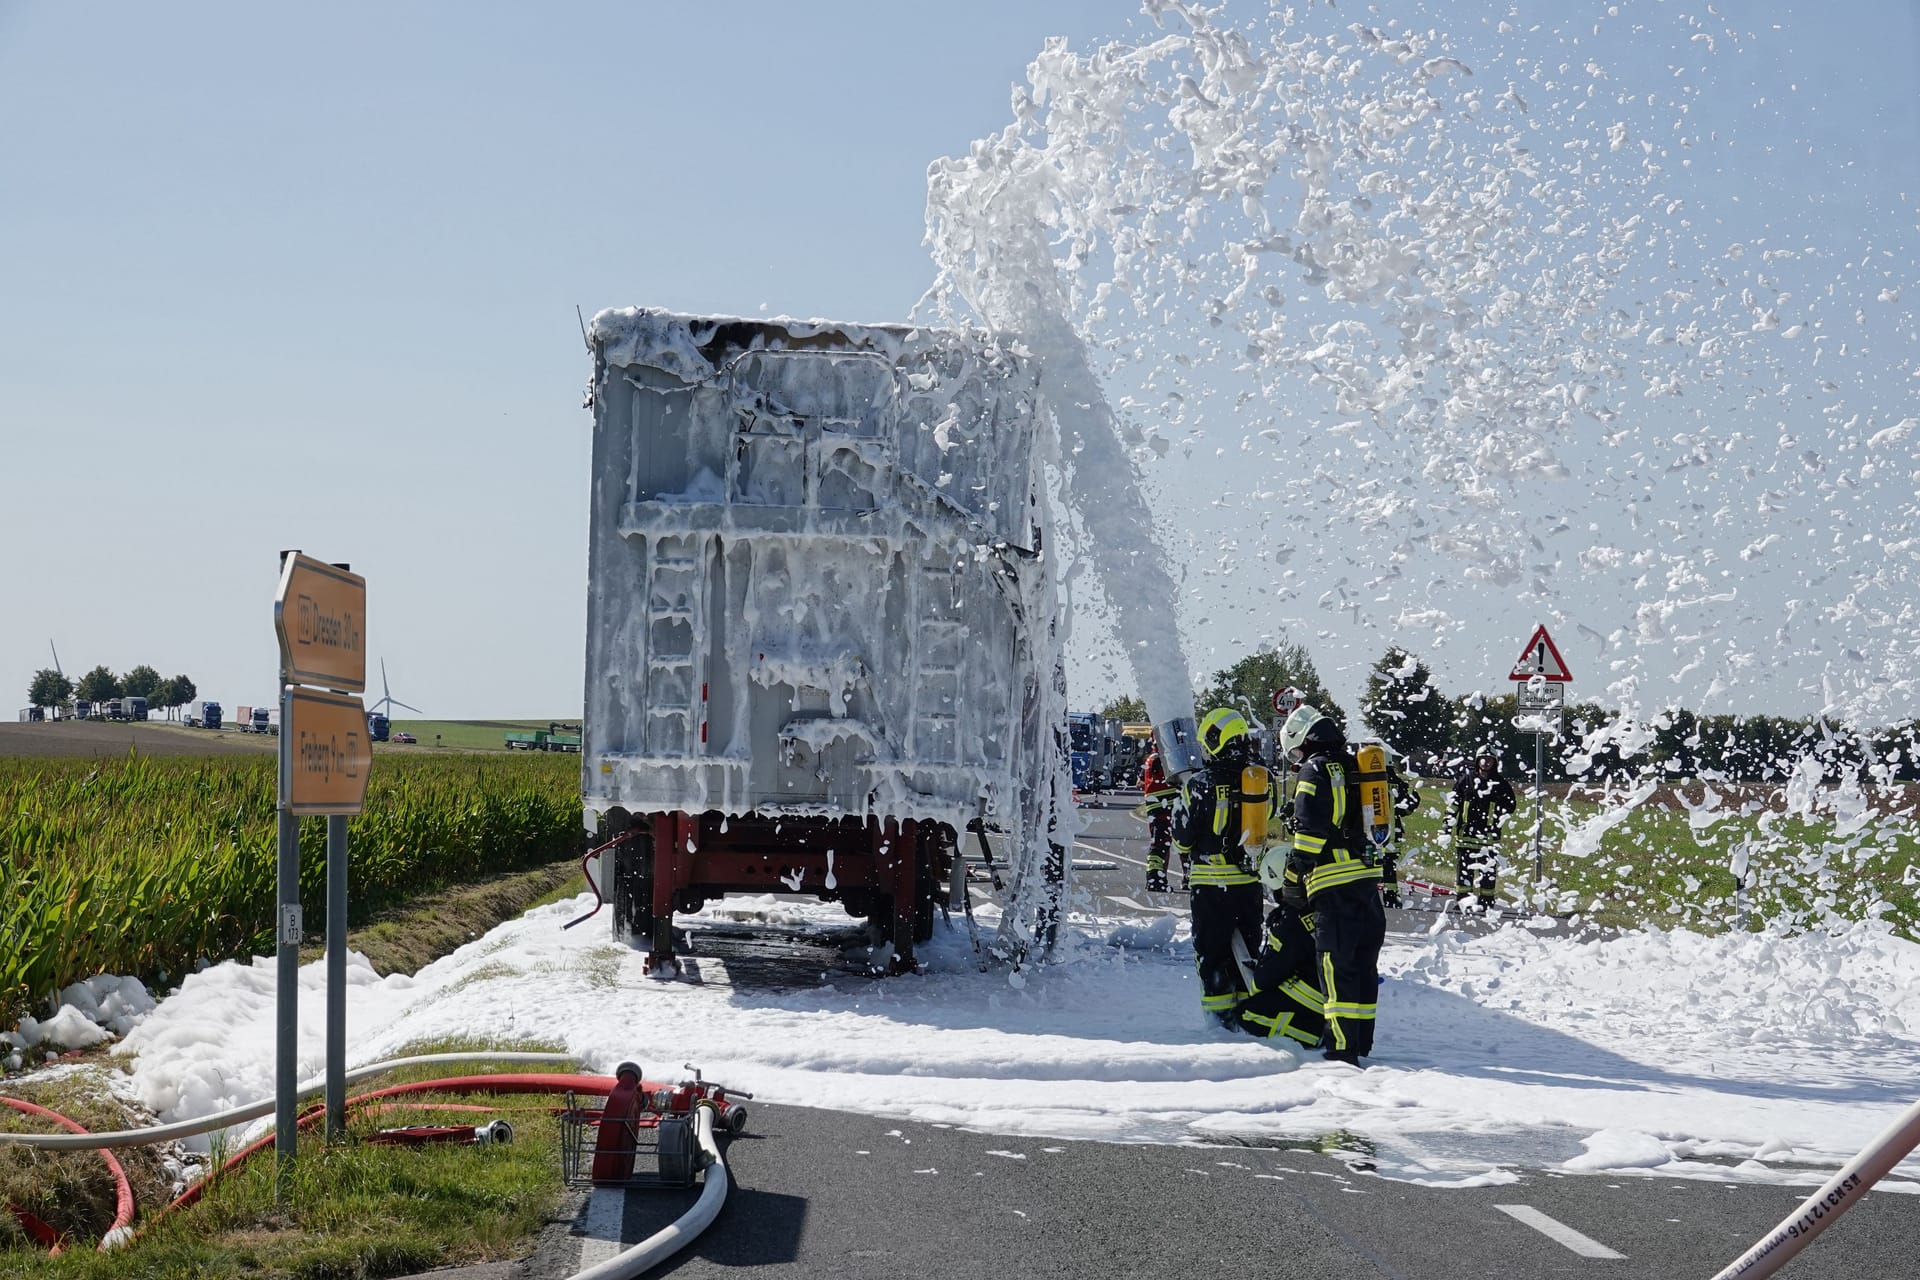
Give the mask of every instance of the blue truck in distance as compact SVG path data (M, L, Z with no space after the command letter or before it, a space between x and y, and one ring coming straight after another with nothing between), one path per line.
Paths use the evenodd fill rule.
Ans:
M390 732L391 726L389 717L384 714L376 713L369 713L367 717L368 735L370 740L376 742L386 742L390 740Z
M1073 786L1076 790L1097 791L1111 789L1115 781L1113 774L1115 763L1113 740L1117 735L1112 722L1096 713L1070 713L1066 716Z

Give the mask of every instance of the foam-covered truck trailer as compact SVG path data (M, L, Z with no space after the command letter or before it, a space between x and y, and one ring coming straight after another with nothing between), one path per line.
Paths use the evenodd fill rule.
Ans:
M703 318L632 308L599 313L591 325L593 435L583 777L588 823L609 846L597 866L617 937L648 950L650 966L673 961L673 919L729 892L801 894L837 902L868 922L896 972L914 966L969 824L1006 831L1012 858L1009 910L1028 921L1057 906L1061 860L1046 855L1064 768L1052 581L1041 543L1046 521L1035 446L1039 404L1033 370L1011 345L983 336L916 328Z

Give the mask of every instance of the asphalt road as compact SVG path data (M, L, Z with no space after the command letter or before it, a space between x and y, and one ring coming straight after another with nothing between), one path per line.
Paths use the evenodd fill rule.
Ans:
M1580 1149L1576 1133L1518 1134L1499 1151L1474 1150L1518 1172L1518 1181L1488 1188L1437 1188L1392 1177L1396 1160L1421 1153L1363 1146L1338 1134L1316 1144L1130 1145L1020 1138L798 1107L755 1105L749 1132L727 1147L734 1192L712 1229L658 1274L695 1280L762 1273L784 1277L1021 1276L1093 1277L1227 1275L1412 1280L1533 1280L1560 1276L1706 1280L1787 1214L1806 1192L1778 1187L1547 1171ZM509 1266L473 1270L472 1277L562 1277L666 1226L693 1201L693 1192L599 1189L584 1199L575 1219L552 1227L534 1257ZM1920 1198L1873 1192L1828 1230L1785 1276L1904 1280L1920 1273ZM1127 814L1135 798L1116 797L1088 807L1088 829L1074 851L1076 885L1103 909L1183 912L1184 894L1144 894L1144 827ZM737 982L787 982L819 968L816 942L771 931L703 931L702 944ZM1407 911L1391 913L1390 929L1425 931L1432 917Z
M761 1106L726 1153L734 1189L714 1226L661 1274L691 1280L751 1276L898 1279L903 1276L1279 1276L1289 1280L1388 1278L1395 1280L1535 1280L1558 1277L1706 1280L1787 1213L1803 1193L1737 1184L1525 1173L1511 1185L1440 1190L1373 1176L1363 1154L1231 1146L1142 1146L1013 1138L806 1108ZM1825 1233L1786 1274L1892 1280L1913 1277L1920 1250L1920 1204L1908 1195L1871 1194ZM602 1190L571 1229L554 1232L534 1259L489 1274L556 1277L617 1251L612 1237L634 1243L668 1224L693 1201L693 1192Z

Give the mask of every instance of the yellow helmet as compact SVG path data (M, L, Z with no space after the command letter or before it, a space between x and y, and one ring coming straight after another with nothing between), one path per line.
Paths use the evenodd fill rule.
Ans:
M1241 713L1231 708L1223 707L1209 712L1200 722L1198 736L1204 751L1209 757L1217 756L1227 744L1250 733L1249 725Z

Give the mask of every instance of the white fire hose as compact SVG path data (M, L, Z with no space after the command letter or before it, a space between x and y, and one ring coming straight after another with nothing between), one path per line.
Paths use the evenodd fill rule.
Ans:
M1716 1275L1713 1280L1753 1280L1772 1275L1799 1253L1811 1240L1860 1199L1869 1188L1920 1145L1920 1101L1916 1102L1887 1130L1803 1202L1770 1233Z
M658 1265L690 1243L710 1225L719 1212L727 1196L729 1182L726 1167L713 1135L714 1110L709 1104L696 1106L693 1119L696 1142L705 1160L704 1184L700 1196L686 1214L630 1249L576 1273L570 1280L627 1280Z
M0 1132L0 1142L55 1150L90 1150L147 1145L206 1133L270 1115L276 1109L276 1099L271 1098L190 1120L135 1130L83 1134ZM479 1062L505 1062L534 1065L579 1065L580 1058L564 1053L510 1051L479 1051L422 1055L379 1062L348 1071L343 1078L348 1084L399 1068L428 1065ZM295 1098L310 1098L325 1090L324 1076L300 1085Z

